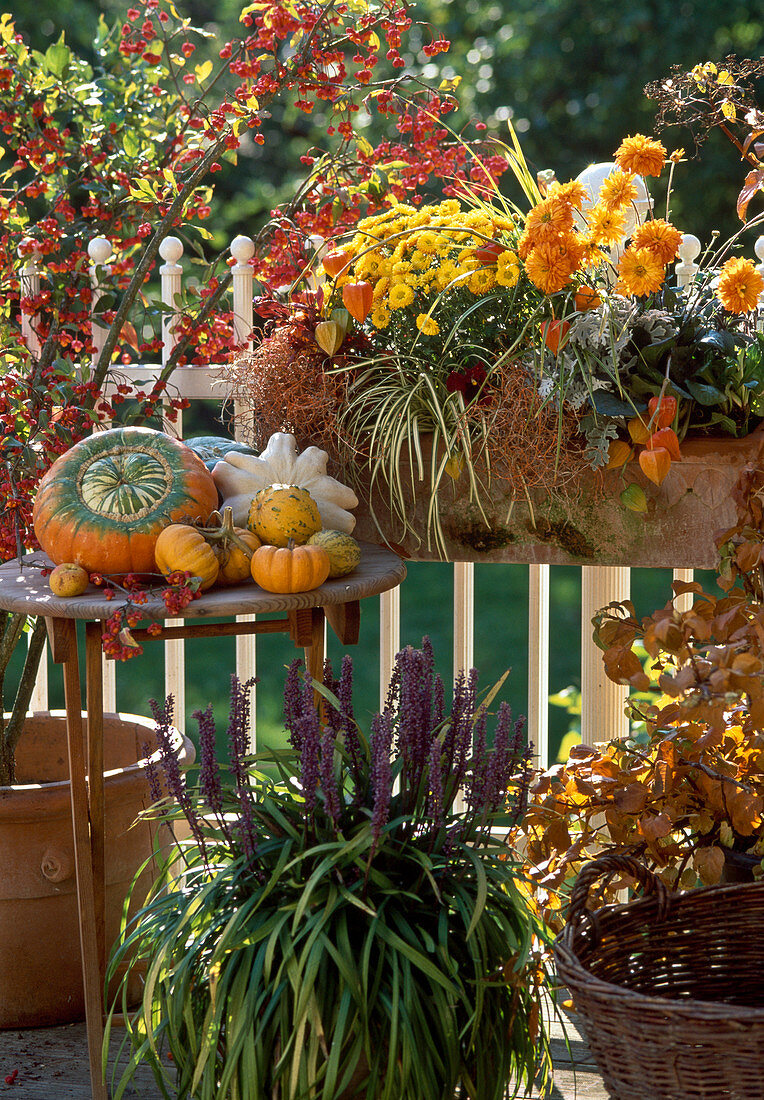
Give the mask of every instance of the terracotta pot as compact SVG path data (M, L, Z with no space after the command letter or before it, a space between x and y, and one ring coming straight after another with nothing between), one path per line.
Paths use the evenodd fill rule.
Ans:
M403 504L410 519L408 529L390 507L386 492L361 484L355 536L368 541L385 542L402 555L417 560L435 560L629 566L715 569L718 558L713 536L737 522L731 493L744 466L761 462L764 445L764 426L743 439L711 438L683 441L681 462L674 463L660 488L647 480L637 463L631 463L622 471L589 471L564 494L551 495L534 489L529 498L514 497L498 475L493 477L480 505L469 495L469 478L465 471L455 480L444 476L438 499L445 555L427 531L432 437L421 438L425 473L423 480L407 461L402 462ZM623 487L634 481L644 489L648 504L647 514L629 511L619 499ZM483 483L489 482L485 469L476 471Z
M54 1025L84 1019L84 1011L64 712L43 712L28 716L17 753L17 785L0 789L0 1028ZM150 803L143 756L145 744L156 750L153 721L128 714L104 715L106 917L106 951L118 936L125 896L141 864L152 854L152 827L145 823L130 829L140 811ZM193 745L183 737L180 753L181 767L194 761ZM142 901L151 882L151 866L135 892L136 905Z

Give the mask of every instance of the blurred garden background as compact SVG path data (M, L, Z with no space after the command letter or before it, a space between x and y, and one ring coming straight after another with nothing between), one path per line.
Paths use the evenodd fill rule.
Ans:
M511 120L533 172L552 169L560 180L572 179L591 162L610 160L622 137L635 132L652 133L655 105L642 94L646 83L666 77L673 64L688 68L705 61L764 54L764 18L745 0L716 4L692 0L636 0L628 6L599 0L420 0L410 8L416 25L403 55L406 66L431 84L454 86L462 106L449 124L458 133L506 140ZM236 234L256 235L275 206L290 202L305 176L304 157L315 154L326 140L327 119L278 103L264 125L265 144L246 140L219 172L208 221L211 250L223 251ZM517 714L526 707L527 567L496 565L476 569L475 660L485 687L511 667L505 693ZM734 201L744 173L733 147L717 129L702 148L700 161L677 165L670 216L677 227L707 241L715 230L725 237L736 228ZM15 25L34 49L45 52L63 36L77 53L97 61L96 39L119 29L128 7L118 0L13 0ZM431 635L444 677L449 677L451 659L451 568L445 564L414 564L402 593L402 643L419 643L424 633ZM552 569L550 689L555 693L578 685L580 652L580 571L568 568ZM223 725L235 645L226 638L187 646L187 713L212 702ZM266 742L277 737L280 726L280 688L293 648L288 641L272 635L258 646L258 733ZM179 0L177 8L209 33L193 61L199 65L235 33L242 4L237 0ZM145 713L148 697L163 697L163 676L156 645L119 671L119 709ZM371 599L363 608L361 644L354 653L359 710L374 710L378 701L378 605ZM668 599L670 576L666 571L633 571L633 596L639 612L648 613ZM222 432L213 403L186 413L185 435ZM696 153L692 133L669 129L660 135L669 150L683 148L688 159ZM559 705L552 713L553 756L575 716ZM421 49L435 37L448 38L451 49L432 57ZM57 670L51 677L53 706L63 705ZM340 651L329 635L329 656L339 659ZM662 195L654 192L656 213L663 216ZM512 193L508 172L503 188ZM369 130L380 124L369 115Z

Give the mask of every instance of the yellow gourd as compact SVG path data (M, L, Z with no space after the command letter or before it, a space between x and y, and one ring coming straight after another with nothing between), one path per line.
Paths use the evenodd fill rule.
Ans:
M298 545L303 544L322 527L322 521L315 501L307 490L295 485L273 484L259 491L252 500L246 525L263 543L285 548L291 538Z

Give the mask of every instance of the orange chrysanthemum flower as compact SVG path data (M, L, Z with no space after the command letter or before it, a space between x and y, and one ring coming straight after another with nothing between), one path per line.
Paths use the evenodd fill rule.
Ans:
M632 246L638 249L646 249L654 254L664 266L670 263L676 256L683 236L674 226L662 219L652 219L636 228L631 239Z
M600 188L599 201L607 210L619 210L632 204L637 198L637 190L632 173L619 170L607 177Z
M526 262L526 272L533 283L545 293L550 294L562 289L569 282L573 269L570 265L567 251L556 243L549 244L545 243L535 247L529 252Z
M525 232L528 236L532 247L547 242L553 241L559 234L569 231L573 225L573 209L558 197L548 197L532 208L527 217L525 227Z
M734 313L741 313L756 309L760 295L764 292L764 279L750 260L739 257L733 257L725 262L721 269L716 293L725 309Z
M548 197L560 199L575 209L581 209L584 202L588 197L588 193L583 184L576 180L572 180L565 183L560 183L556 181L550 186Z
M588 212L586 216L590 236L595 243L607 246L618 245L624 236L625 226L625 214L598 202Z
M619 277L616 287L616 292L637 296L642 296L658 291L664 279L664 266L654 254L646 249L628 247L622 256L618 266L618 273Z
M639 133L624 139L615 154L616 165L623 171L641 175L659 176L665 163L667 152L665 146L660 142Z
M602 262L605 257L599 245L591 236L582 234L578 238L579 244L581 248L581 259L578 265L583 268L588 267L595 266Z

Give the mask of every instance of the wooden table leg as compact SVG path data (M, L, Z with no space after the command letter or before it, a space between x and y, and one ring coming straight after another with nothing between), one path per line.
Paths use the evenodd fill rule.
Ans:
M70 619L48 619L48 627L53 660L63 665L71 800L79 923L91 1087L93 1100L109 1100L101 1069L101 1052L104 1034L102 989L96 913L96 894L90 837L90 815L86 776L83 722L75 621Z
M323 608L318 607L288 611L290 627L290 635L295 645L304 648L306 669L309 675L321 682L323 678L324 646L324 628L325 618Z
M103 681L102 632L100 622L88 622L86 626L86 705L88 718L87 733L87 767L90 815L90 835L94 881L96 923L98 948L101 970L101 988L105 977L106 957L105 928L105 814L103 728Z

